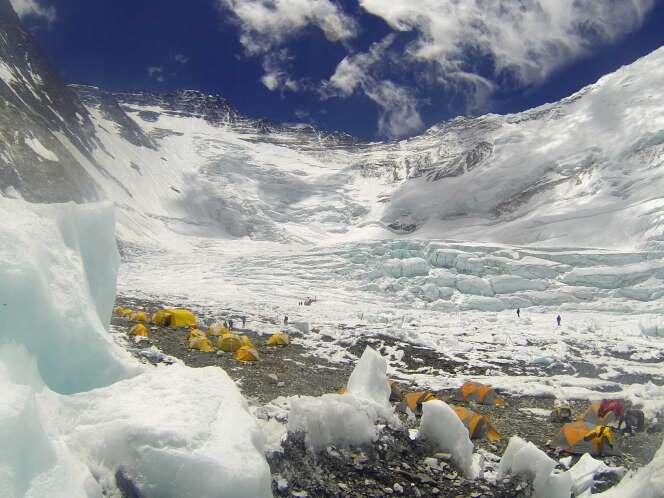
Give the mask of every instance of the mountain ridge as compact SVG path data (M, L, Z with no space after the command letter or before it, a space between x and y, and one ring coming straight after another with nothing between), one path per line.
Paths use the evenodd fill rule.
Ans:
M112 200L119 206L121 233L138 242L142 230L155 240L174 230L218 237L251 237L259 240L311 242L338 237L444 237L522 244L580 245L586 247L659 247L664 241L664 207L657 191L664 187L664 129L662 100L664 47L560 101L515 114L455 118L435 125L416 137L393 142L363 142L345 134L324 132L312 126L280 124L241 115L226 98L192 90L155 94L147 92L109 92L90 86L64 84L12 11L8 0L0 0L0 91L5 103L0 112L0 187L6 195L20 195L33 202Z

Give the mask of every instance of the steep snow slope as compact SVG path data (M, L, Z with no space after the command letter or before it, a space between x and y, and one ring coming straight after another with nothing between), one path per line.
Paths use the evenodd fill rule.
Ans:
M663 234L664 106L660 88L664 88L664 48L560 102L515 115L457 119L430 129L424 135L396 143L358 143L345 136L323 135L308 127L280 126L241 117L225 100L191 91L173 95L117 94L121 106L158 145L158 152L129 143L116 133L118 119L98 110L102 100L85 100L97 124L97 133L106 149L114 153L96 159L119 175L118 168L134 165L119 181L137 200L127 205L145 210L137 191L154 193L160 200L149 213L177 220L177 229L203 235L247 236L258 240L314 242L391 237L448 238L560 247L657 248ZM168 177L155 192L154 176L165 172ZM136 158L114 161L121 149Z
M140 93L111 95L93 87L65 87L19 22L7 0L0 1L0 92L6 104L0 111L0 189L8 196L16 192L34 202L108 198L120 206L121 239L139 244L178 245L182 241L172 233L220 237L248 237L255 240L317 244L391 237L439 238L548 246L604 247L618 249L657 248L663 237L662 199L664 150L664 47L562 101L515 115L457 119L435 126L421 136L395 143L362 143L342 134L327 134L304 125L279 125L242 116L223 98L186 90L165 96Z

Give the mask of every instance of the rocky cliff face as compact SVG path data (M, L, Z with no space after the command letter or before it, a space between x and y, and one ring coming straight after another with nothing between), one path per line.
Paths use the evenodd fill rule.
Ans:
M21 25L8 0L0 0L0 187L3 191L14 189L29 201L50 202L71 200L80 201L97 199L99 194L94 181L81 163L92 158L90 154L96 144L94 129L87 111L72 90L66 87L56 72L44 57L30 35Z

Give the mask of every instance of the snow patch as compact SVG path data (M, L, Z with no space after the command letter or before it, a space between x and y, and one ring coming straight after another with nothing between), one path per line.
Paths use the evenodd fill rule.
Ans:
M25 140L26 145L28 145L33 152L42 158L49 161L55 162L59 161L58 156L50 150L45 147L36 137L27 137Z

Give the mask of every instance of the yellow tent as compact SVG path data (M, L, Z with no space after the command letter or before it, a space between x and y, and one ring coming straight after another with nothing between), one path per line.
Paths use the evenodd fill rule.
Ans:
M279 346L285 346L290 344L290 340L289 335L283 332L279 332L272 335L268 340L266 344L268 346L274 347Z
M136 311L131 314L130 319L132 321L140 322L145 323L149 323L149 318L146 312L142 311Z
M498 396L495 390L490 386L475 382L467 382L458 389L455 394L455 401L473 401L485 405L493 405L501 407L505 405L504 400Z
M204 338L206 337L204 333L200 330L194 327L191 327L186 336L187 341L191 340L194 337Z
M230 334L231 332L229 329L222 324L218 323L217 323L210 326L207 333L208 336L214 336L216 337L221 336L225 334Z
M226 334L221 336L218 340L217 344L219 349L225 352L235 352L243 346L242 340L238 335L234 334Z
M133 313L133 312L131 309L127 308L123 308L121 313L119 314L122 316L126 318L130 318Z
M258 360L259 358L258 352L253 348L244 346L235 351L234 356L235 359L242 362L253 362Z
M196 329L192 329L188 335L188 345L190 349L194 349L198 350L202 352L214 352L215 348L209 340L200 330Z
M114 309L114 313L121 316L125 310L126 309L120 306L116 306Z
M476 439L487 438L492 444L501 438L501 436L492 425L488 416L484 416L464 407L452 406L451 407L468 430L471 439Z
M240 337L242 346L245 347L245 346L251 348L256 349L253 343L250 338L246 335L243 335Z
M138 323L131 328L128 335L132 336L149 337L149 329L142 323Z
M195 315L190 311L185 309L164 309L155 313L153 317L153 322L158 325L163 326L177 328L191 326L196 326L197 323Z
M166 310L162 309L153 314L152 318L152 322L157 325L161 326L165 326L167 325L166 321L171 319L170 318L171 314L169 310Z

